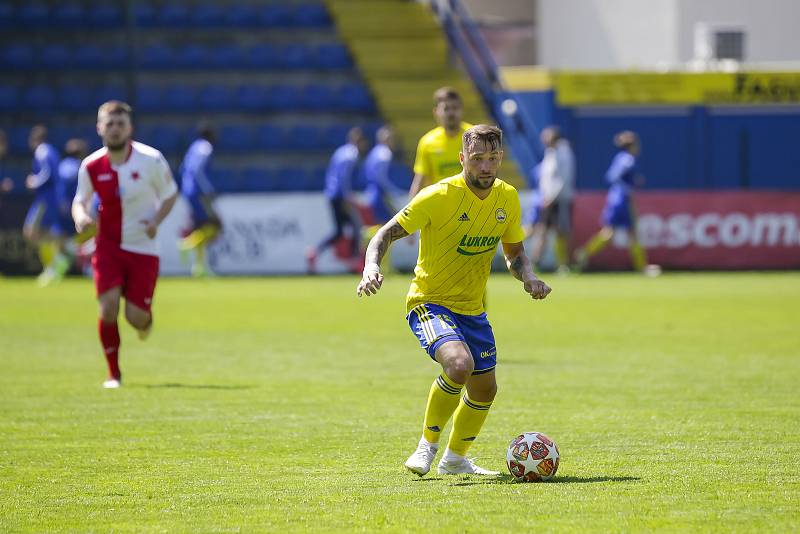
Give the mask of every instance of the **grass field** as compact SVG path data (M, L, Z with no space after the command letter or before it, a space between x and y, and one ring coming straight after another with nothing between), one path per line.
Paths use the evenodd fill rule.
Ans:
M477 532L512 531L799 531L800 523L800 274L685 274L646 279L628 275L597 275L548 279L555 290L546 302L531 302L508 275L490 280L489 313L498 342L500 391L481 435L470 453L484 466L503 471L506 444L522 430L542 430L557 441L563 458L554 483L516 484L507 475L499 479L428 476L419 480L401 467L419 437L424 400L437 369L419 348L403 318L407 275L391 277L378 297L356 300L354 278L162 280L156 295L156 328L150 340L141 344L128 326L123 327L122 363L125 385L121 390L101 390L105 369L96 334L94 293L88 280L71 280L51 289L37 291L32 280L0 280L0 532L120 531L129 532L378 531Z

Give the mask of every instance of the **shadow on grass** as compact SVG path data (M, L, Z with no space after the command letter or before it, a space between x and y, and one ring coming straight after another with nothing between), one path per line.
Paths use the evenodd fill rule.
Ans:
M541 484L564 483L591 483L614 482L630 482L642 480L638 477L620 476L615 477L605 476L584 477L576 476L558 476L553 479ZM462 480L457 483L451 485L453 486L466 486L477 485L500 484L516 484L514 478L509 474L502 474L497 477L491 477L470 479ZM440 479L430 479L434 481Z
M146 384L138 386L150 389L163 388L174 388L197 389L229 390L237 390L252 389L256 386L248 385L226 385L204 384L193 384L171 383L165 383L161 384Z

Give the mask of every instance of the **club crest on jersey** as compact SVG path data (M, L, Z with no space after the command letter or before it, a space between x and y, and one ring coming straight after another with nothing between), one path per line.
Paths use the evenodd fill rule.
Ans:
M138 172L138 171L134 171L131 173L131 177L133 180L137 180L141 177L140 176Z
M505 222L507 218L507 214L503 208L498 208L495 213L496 220L501 223Z

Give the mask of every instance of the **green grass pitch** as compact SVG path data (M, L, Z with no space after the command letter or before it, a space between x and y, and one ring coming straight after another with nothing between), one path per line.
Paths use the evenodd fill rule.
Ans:
M39 291L32 280L0 279L0 532L247 532L396 531L451 532L547 531L559 532L742 531L797 532L800 520L800 274L747 274L679 274L647 279L631 275L544 277L555 289L546 302L531 302L508 274L491 277L488 310L498 342L498 395L483 431L470 452L483 466L504 471L506 444L522 430L542 430L557 441L563 457L554 483L514 484L509 478L410 476L401 465L418 440L427 391L438 369L419 348L403 317L408 275L391 275L378 297L355 298L356 280L348 277L188 280L162 279L156 294L155 329L150 340L140 343L128 325L121 325L124 387L116 391L100 389L106 371L97 340L93 288L88 280L73 280Z

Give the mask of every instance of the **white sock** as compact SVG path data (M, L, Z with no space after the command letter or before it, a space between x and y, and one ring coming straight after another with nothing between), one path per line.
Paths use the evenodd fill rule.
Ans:
M426 440L423 435L420 439L418 446L420 446L424 445L435 450L438 450L439 444L437 443L432 443Z
M444 454L442 460L448 463L458 463L463 461L465 457L456 453L452 451L447 447Z

